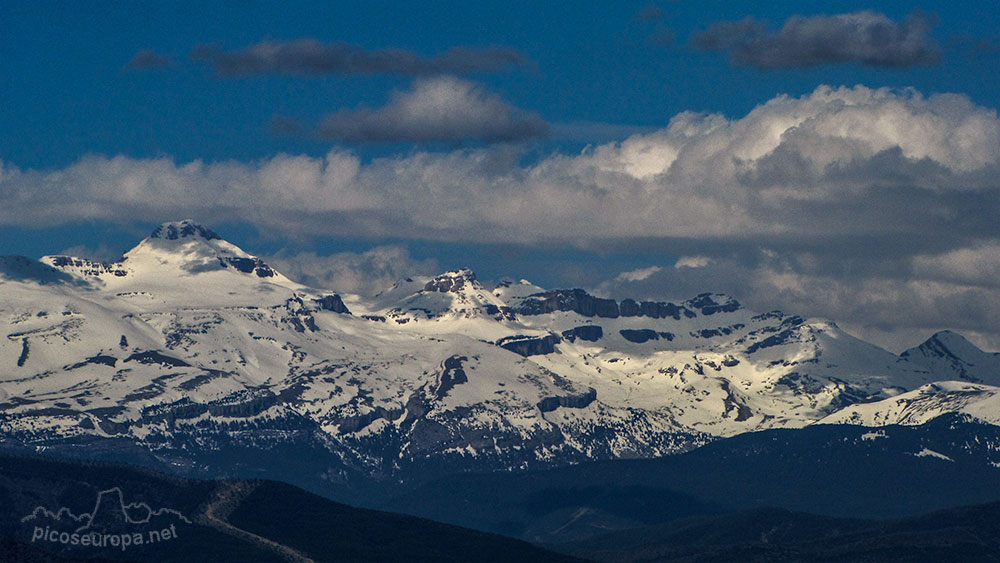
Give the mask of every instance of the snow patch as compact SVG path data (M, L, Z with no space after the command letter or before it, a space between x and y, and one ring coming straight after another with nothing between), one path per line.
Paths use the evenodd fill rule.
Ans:
M913 455L916 457L931 457L951 462L954 462L954 460L948 456L924 447L921 451L911 455Z

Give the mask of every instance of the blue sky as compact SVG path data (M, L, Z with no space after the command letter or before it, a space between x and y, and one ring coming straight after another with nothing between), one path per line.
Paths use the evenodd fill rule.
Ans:
M159 222L190 217L206 223L251 252L268 256L315 283L344 283L363 275L388 277L404 271L471 266L486 280L524 276L547 286L582 285L598 290L684 297L698 288L729 291L753 303L835 318L890 346L943 325L963 329L981 343L998 343L1000 299L987 274L1000 267L995 216L995 110L1000 104L1000 7L994 2L777 2L653 2L221 3L7 2L0 6L0 163L0 254L40 255L68 251L105 258L124 251ZM757 151L752 135L765 139L770 132L785 133L781 140ZM713 176L718 159L739 163L730 176ZM804 173L802 159L822 168Z
M431 56L455 46L508 46L524 53L530 64L503 72L473 75L517 106L537 112L555 124L582 121L641 126L664 126L678 111L709 111L737 117L777 94L804 95L820 84L914 87L923 92L962 92L978 103L995 108L1000 97L1000 81L982 79L1000 70L996 52L968 54L970 41L996 39L1000 6L992 2L879 2L877 9L897 21L920 9L940 21L930 32L945 56L939 65L894 68L841 64L764 71L727 64L725 54L693 50L687 38L717 21L757 17L777 24L796 14L835 14L873 7L855 2L805 2L764 4L757 2L643 2L518 3L488 2L246 3L247 7L215 2L84 3L71 7L61 2L4 3L0 70L7 79L0 115L0 156L20 166L49 168L65 165L88 153L145 157L167 154L179 159L254 159L280 152L323 154L330 144L276 135L267 126L276 114L311 120L340 108L384 101L391 89L405 87L410 77L374 75L300 77L262 76L213 81L208 66L189 60L193 47L212 43L233 50L268 39L342 41L372 49L396 47ZM122 71L130 59L142 49L151 49L174 60L176 69L141 72ZM659 19L644 22L637 14L651 5L663 11ZM673 44L665 47L655 42L661 28L673 34Z

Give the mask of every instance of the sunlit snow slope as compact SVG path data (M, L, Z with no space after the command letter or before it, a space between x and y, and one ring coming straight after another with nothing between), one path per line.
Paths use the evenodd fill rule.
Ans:
M1000 360L952 333L941 333L900 357L848 335L831 322L772 312L756 314L725 295L703 294L679 303L602 299L578 289L546 290L524 281L487 289L467 269L403 281L372 299L301 286L202 226L183 221L164 224L116 263L105 264L64 256L0 258L0 427L4 443L44 447L114 438L175 463L198 464L201 456L235 445L265 451L280 443L301 442L328 453L336 463L370 475L397 475L415 463L441 463L453 468L490 469L569 463L585 459L659 456L689 449L713 438L773 427L800 427L822 421L878 425L896 423L919 424L944 412L964 412L991 422L1000 421Z

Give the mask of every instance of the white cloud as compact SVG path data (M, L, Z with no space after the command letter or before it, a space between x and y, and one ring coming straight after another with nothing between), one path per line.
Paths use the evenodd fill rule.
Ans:
M352 110L342 110L324 117L317 130L321 137L356 143L413 141L411 142L453 142L471 140L490 142L516 141L548 135L548 124L539 116L514 107L496 95L471 82L448 76L416 80L411 90L394 93L389 103L381 108L374 109L363 107Z
M678 269L683 268L699 268L706 267L710 262L710 258L703 256L682 256L675 262L674 267Z
M622 272L616 279L618 281L633 282L646 280L653 275L662 270L662 268L658 266L650 266L652 267L642 268L626 272Z
M747 239L760 236L823 237L864 233L915 233L987 230L996 201L1000 152L1000 123L994 110L977 106L961 95L923 96L915 92L859 88L821 88L802 98L777 97L735 121L713 114L679 113L666 129L589 149L578 155L554 154L525 167L517 150L508 146L434 153L420 152L363 163L355 154L336 149L324 157L279 155L258 162L177 163L168 158L85 157L67 168L51 171L19 170L7 163L0 178L0 224L37 225L95 219L115 221L154 220L184 215L210 221L245 220L291 235L308 234L534 242L542 240L589 241L651 237Z
M265 257L265 261L291 279L312 287L365 296L372 296L390 287L394 282L409 276L439 274L439 266L434 259L421 260L413 259L405 247L397 245L375 247L362 253L343 252L321 257L313 252L290 253L284 252Z
M929 278L910 268L908 259L898 260L898 267L882 270L876 264L844 260L843 269L831 267L839 258L832 254L819 260L819 268L809 262L816 259L793 252L757 251L735 256L713 258L702 268L647 268L653 273L644 277L619 275L597 287L600 294L641 299L684 299L706 290L732 294L750 308L760 311L776 309L805 316L832 319L851 332L897 352L916 344L934 332L945 329L960 330L984 346L996 346L1000 341L1000 296L995 288L958 280L950 281ZM946 260L952 253L943 255Z
M24 170L0 162L0 225L41 226L92 220L126 223L187 217L210 223L249 221L274 238L333 236L474 242L551 243L631 251L638 243L669 255L707 258L705 266L675 268L673 262L635 282L672 291L720 289L760 303L885 328L947 326L1000 335L996 217L1000 214L1000 122L995 110L976 105L963 95L933 95L861 87L820 89L800 98L777 96L737 120L714 114L680 113L665 129L594 147L575 155L553 154L524 165L520 150L508 145L444 152L416 152L364 162L354 153L337 149L322 157L279 155L258 162L175 162L168 158L86 157L60 170ZM330 273L346 287L358 284Z

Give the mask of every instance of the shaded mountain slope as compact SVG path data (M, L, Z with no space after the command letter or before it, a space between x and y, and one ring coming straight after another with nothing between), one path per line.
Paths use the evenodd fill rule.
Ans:
M850 425L818 425L796 430L768 430L717 441L688 453L657 459L602 462L538 472L455 475L430 482L389 500L386 508L543 542L561 541L592 536L611 530L639 527L682 517L759 507L775 507L829 516L881 518L913 515L937 509L1000 500L1000 428L947 415L922 426L890 426L876 430Z
M180 479L124 465L58 461L37 457L0 456L0 539L23 561L98 559L152 561L473 561L569 561L573 558L552 553L523 542L404 515L353 508L274 481L201 481ZM57 532L135 537L144 540L125 547L72 545L38 535L53 530Z
M554 546L561 551L607 562L700 563L737 561L755 563L787 563L807 561L821 563L879 562L883 563L1000 562L1000 502L945 510L910 518L881 521L825 517L773 509L762 509L720 516L682 519L662 525L617 532L577 542Z

